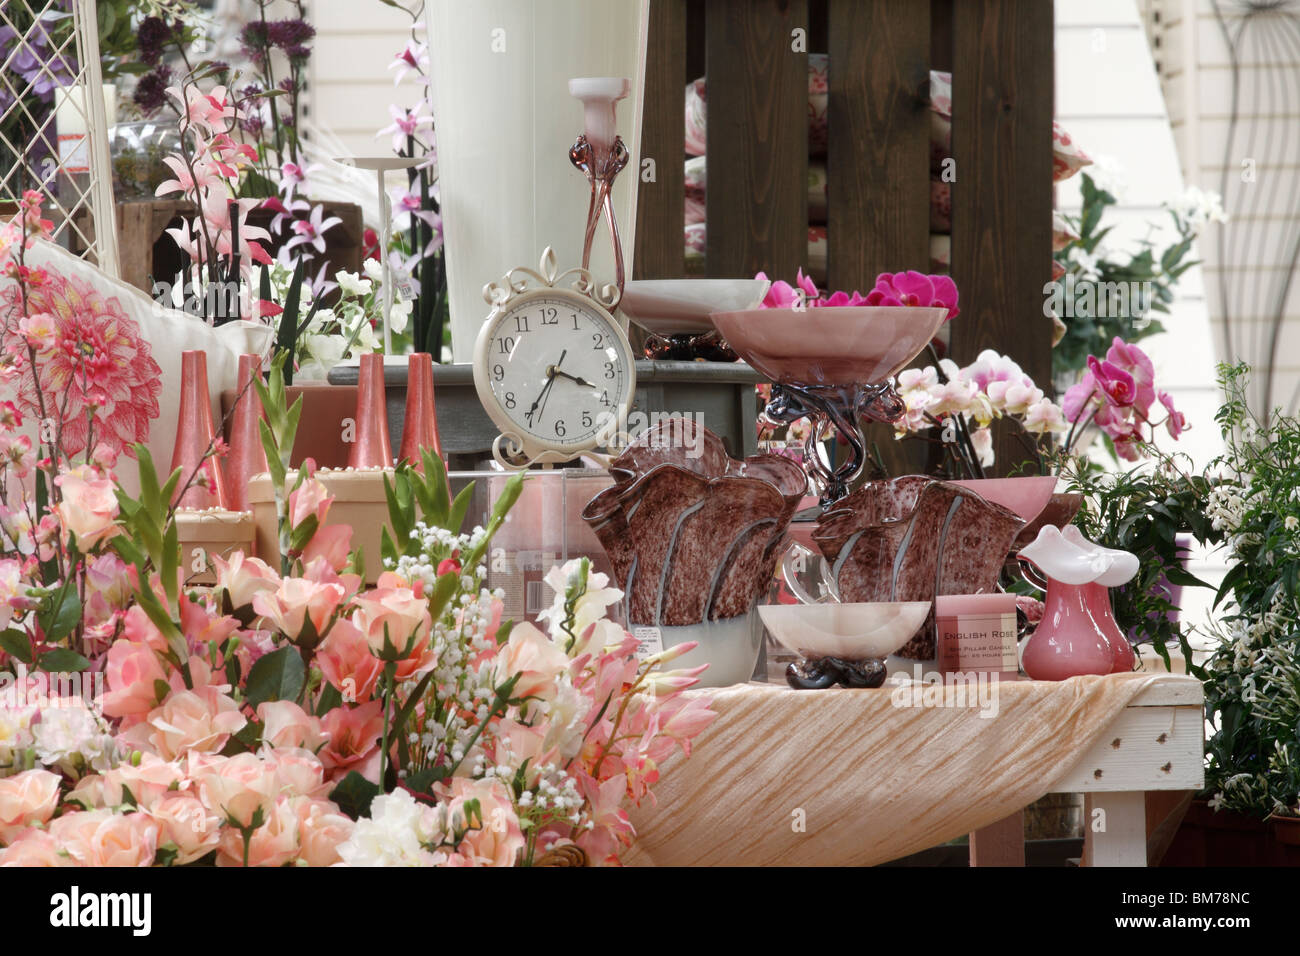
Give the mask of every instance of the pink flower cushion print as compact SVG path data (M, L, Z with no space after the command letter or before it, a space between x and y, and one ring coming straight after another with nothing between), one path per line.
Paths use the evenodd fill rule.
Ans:
M117 298L101 294L89 281L76 277L66 277L54 269L45 269L28 287L27 315L43 315L50 331L36 340L20 330L22 308L16 285L3 292L4 348L14 359L13 373L19 407L25 415L41 418L30 366L29 343L33 349L46 402L56 395L64 450L70 455L86 450L88 439L134 457L131 445L148 440L151 420L158 417L162 373L136 323L127 316Z

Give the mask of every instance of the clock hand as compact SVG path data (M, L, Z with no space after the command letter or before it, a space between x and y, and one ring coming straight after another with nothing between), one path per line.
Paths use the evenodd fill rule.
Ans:
M581 386L594 389L598 386L583 378L563 371L555 367L555 374L575 382Z
M547 368L548 383L539 396L540 407L537 411L537 419L531 423L534 428L540 423L542 413L544 412L546 402L549 396L549 392L558 374L561 374L559 368L567 354L567 349L564 349L557 363Z

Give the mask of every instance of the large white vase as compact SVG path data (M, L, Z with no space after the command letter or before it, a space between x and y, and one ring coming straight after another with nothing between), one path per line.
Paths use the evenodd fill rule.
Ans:
M561 270L580 265L590 189L586 178L568 161L568 151L583 128L583 104L568 93L568 79L587 76L627 77L632 80L632 95L619 103L618 127L631 159L614 186L614 198L627 274L631 275L639 166L639 148L649 0L430 0L426 6L454 362L470 362L476 335L489 309L482 297L483 286L516 266L536 267L544 247L553 246ZM614 281L613 257L605 223L601 223L590 268L599 281Z

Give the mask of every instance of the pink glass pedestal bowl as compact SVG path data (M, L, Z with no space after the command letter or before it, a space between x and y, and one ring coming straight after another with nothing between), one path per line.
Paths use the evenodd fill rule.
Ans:
M941 326L947 314L943 308L861 306L793 309L755 309L712 313L713 324L730 346L745 362L773 383L771 398L763 413L772 424L786 424L808 416L812 421L804 462L821 489L822 504L828 504L846 495L850 484L862 470L866 454L861 419L891 423L903 415L903 403L891 386L891 378L921 352ZM832 470L822 462L816 437L829 424L849 447L844 461Z
M837 683L850 687L879 687L886 677L885 659L905 645L925 622L930 612L931 602L843 603L776 605L763 605L758 608L760 619L780 644L802 656L805 660L787 667L787 681L797 689L821 689Z

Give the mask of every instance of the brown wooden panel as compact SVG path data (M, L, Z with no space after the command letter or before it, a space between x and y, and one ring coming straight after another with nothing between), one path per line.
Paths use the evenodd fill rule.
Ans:
M1024 814L1023 810L970 834L969 849L970 867L1025 867Z
M708 102L707 270L712 276L751 276L758 271L789 279L807 260L806 168L807 164L807 56L794 49L793 30L807 30L807 0L710 0L706 6Z
M960 365L971 361L984 347L1010 354L1041 387L1049 387L1051 366L1051 324L1043 315L1043 285L1051 279L1051 219L1052 197L1051 126L1053 103L1053 5L1039 0L987 0L954 3L953 150L956 177L952 190L952 274L961 296L961 316L952 323L952 356ZM1008 474L1026 458L1023 446L1013 435L999 435L996 442L997 474Z
M928 84L930 32L929 5L908 0L877 0L868 4L852 0L827 0L830 52L828 115L828 284L831 289L869 289L878 273L912 269L929 272L929 129Z
M930 5L931 38L930 59L931 69L946 72L952 72L953 52L953 0L931 0Z
M655 179L651 182L639 181L637 228L633 273L635 278L678 278L684 273L684 184L683 153L684 121L683 93L686 80L686 0L651 0L641 140L641 157L654 159ZM640 177L640 163L623 173Z

